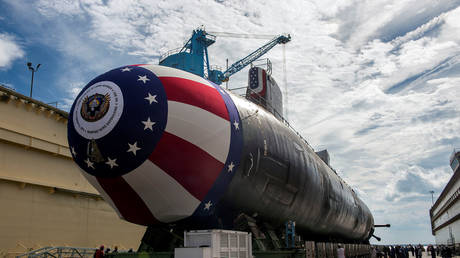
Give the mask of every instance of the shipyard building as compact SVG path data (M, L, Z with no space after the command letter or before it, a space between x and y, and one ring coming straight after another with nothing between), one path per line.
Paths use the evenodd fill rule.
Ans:
M112 208L104 201L96 190L89 184L73 161L67 142L67 113L54 107L25 96L4 87L0 86L0 208L0 257L12 257L30 250L50 246L63 246L96 247L101 244L113 248L116 244L119 249L136 249L146 228L120 219Z
M430 210L430 214L432 230L432 234L435 236L436 244L439 245L443 244L453 246L460 246L460 204L459 200L460 186L460 149L455 149L450 158L450 165L454 173L453 175Z

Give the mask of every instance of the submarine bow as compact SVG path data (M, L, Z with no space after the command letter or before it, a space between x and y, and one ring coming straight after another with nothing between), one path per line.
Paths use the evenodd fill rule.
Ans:
M220 88L201 78L181 71L160 66L146 65L121 67L105 73L91 81L78 96L70 111L68 131L68 140L74 160L84 172L85 177L103 196L117 212L120 217L137 224L149 225L161 222L165 223L177 221L192 216L206 216L221 197L234 173L234 167L238 166L241 149L242 137L238 127L239 119L236 108L231 100Z

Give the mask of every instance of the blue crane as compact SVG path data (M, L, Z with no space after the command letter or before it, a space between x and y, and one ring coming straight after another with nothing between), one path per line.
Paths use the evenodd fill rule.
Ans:
M176 68L187 71L208 79L215 83L220 85L223 81L228 81L229 77L236 73L266 53L271 49L278 44L283 44L288 43L291 39L290 35L281 35L277 36L247 56L231 65L227 70L223 72L217 69L212 69L209 64L209 60L207 47L215 43L216 36L208 33L202 28L200 28L193 31L192 37L186 42L182 48L171 50L160 58L159 64L162 65ZM242 34L233 34L237 36L245 36Z

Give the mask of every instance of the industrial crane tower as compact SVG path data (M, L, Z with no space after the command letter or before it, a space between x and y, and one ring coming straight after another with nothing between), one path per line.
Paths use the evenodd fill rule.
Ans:
M290 34L277 36L247 56L239 60L230 66L227 70L223 72L217 69L210 69L207 47L215 43L216 36L208 33L202 28L200 28L193 31L192 37L187 41L183 47L168 52L161 57L159 64L165 66L176 68L187 71L207 79L219 85L223 82L228 81L229 77L236 73L266 53L278 44L283 44L288 43L291 39Z

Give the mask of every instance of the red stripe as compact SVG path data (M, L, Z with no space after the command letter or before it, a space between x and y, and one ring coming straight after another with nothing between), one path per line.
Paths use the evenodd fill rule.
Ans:
M192 105L203 109L227 120L229 120L228 112L224 101L219 92L215 89L195 81L176 77L159 77L165 89L168 100L180 102Z
M144 225L151 225L159 223L154 217L148 208L143 201L138 195L131 187L122 177L110 178L99 178L98 176L97 180L106 193L108 194L125 220L134 223Z
M266 71L262 69L262 84L263 88L261 94L261 96L265 97L267 88L267 82Z
M202 201L214 183L223 168L224 164L220 162L198 147L178 137L165 131L149 159L178 182L189 192L195 197Z

